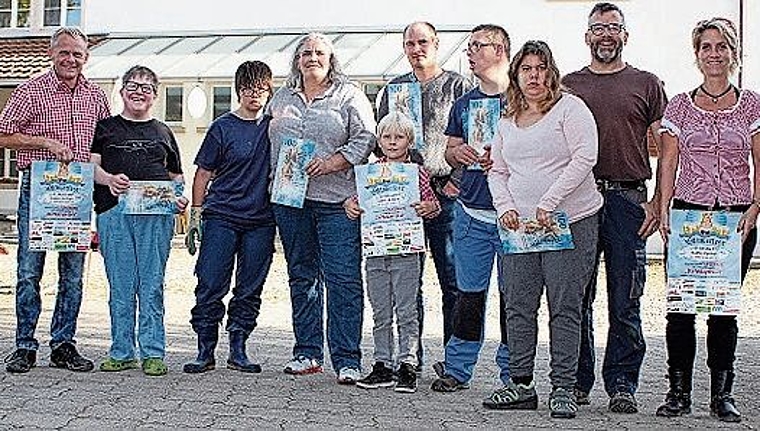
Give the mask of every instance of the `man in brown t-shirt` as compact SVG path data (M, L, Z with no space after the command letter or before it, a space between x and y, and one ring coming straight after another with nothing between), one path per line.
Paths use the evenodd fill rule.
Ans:
M620 413L635 413L639 409L634 397L646 348L641 326L639 297L643 294L646 260L646 240L658 227L657 213L659 190L656 184L653 199L648 202L646 183L652 176L647 143L647 134L650 129L657 140L656 133L667 101L661 81L654 75L626 64L621 57L628 36L622 11L612 3L598 3L591 9L585 38L591 52L591 65L563 77L563 83L584 100L594 115L599 133L599 156L594 172L599 187L605 198L600 229L599 253L604 251L609 313L609 329L602 373L606 391L610 397L609 410ZM596 276L586 290L583 314L581 344L576 386L577 404L589 404L588 395L594 383L594 345L592 307L596 292Z

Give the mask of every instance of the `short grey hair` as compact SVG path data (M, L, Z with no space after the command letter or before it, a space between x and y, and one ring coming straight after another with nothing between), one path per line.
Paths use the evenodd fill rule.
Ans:
M344 73L336 55L332 41L323 33L312 32L300 39L295 48L291 61L291 66L289 75L285 83L287 87L298 90L303 89L303 77L299 68L300 53L307 41L314 40L320 41L327 46L330 51L329 68L327 78L330 82L336 82L347 81L348 79Z
M50 48L54 48L57 43L59 38L63 35L67 35L73 38L77 39L77 38L85 42L85 46L88 47L89 46L89 42L88 38L85 34L80 28L73 26L66 26L58 28L51 37L50 42Z

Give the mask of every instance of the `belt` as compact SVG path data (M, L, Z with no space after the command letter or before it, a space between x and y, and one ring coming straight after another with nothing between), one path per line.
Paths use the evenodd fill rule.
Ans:
M646 190L646 184L645 180L631 180L615 181L611 180L597 179L596 182L597 186L600 191L613 190Z
M701 210L710 211L743 212L748 211L753 204L744 204L722 205L716 202L714 204L710 205L697 204L688 202L678 199L674 199L672 205L673 209L680 209Z

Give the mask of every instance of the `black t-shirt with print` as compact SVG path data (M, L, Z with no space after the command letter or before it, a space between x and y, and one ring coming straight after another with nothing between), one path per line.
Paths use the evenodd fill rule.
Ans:
M101 167L110 174L125 174L130 180L161 181L170 179L169 173L182 174L181 164L177 142L169 127L157 120L153 119L146 121L133 121L118 115L98 121L91 149L92 153L101 154ZM94 192L95 212L100 214L117 205L119 199L112 195L107 186L96 184Z

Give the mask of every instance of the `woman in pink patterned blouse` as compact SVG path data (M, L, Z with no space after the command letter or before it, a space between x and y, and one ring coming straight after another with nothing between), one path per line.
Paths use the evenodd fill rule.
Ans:
M662 120L661 189L661 234L666 242L670 232L669 219L671 204L673 209L715 210L742 213L737 229L742 238L741 279L745 278L757 239L756 225L760 204L760 94L737 88L728 80L739 64L739 49L736 28L732 22L723 18L713 18L699 22L692 32L692 40L698 68L703 75L703 82L693 91L677 95L669 102ZM707 363L711 373L711 414L722 421L738 422L742 419L731 394L734 377L734 363L738 329L735 316L711 314L708 319L707 350ZM670 312L667 316L666 336L670 387L664 404L657 409L657 416L679 416L691 412L692 373L696 349L695 315ZM754 168L754 178L750 177L750 160Z

